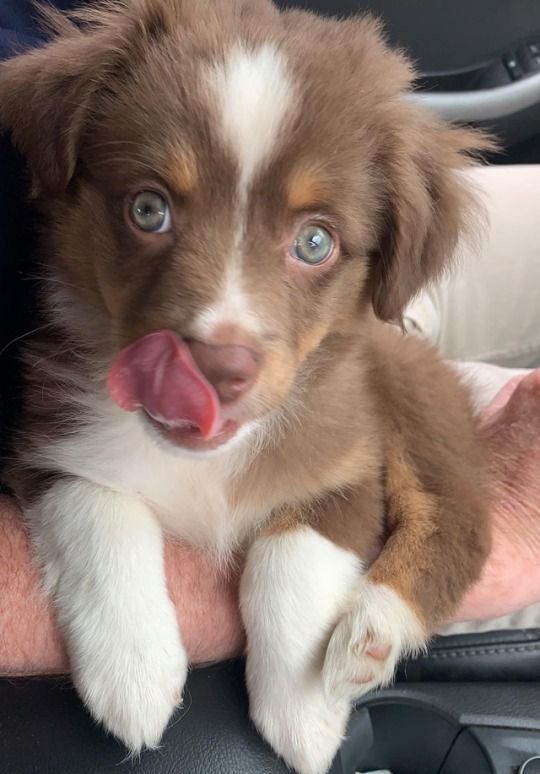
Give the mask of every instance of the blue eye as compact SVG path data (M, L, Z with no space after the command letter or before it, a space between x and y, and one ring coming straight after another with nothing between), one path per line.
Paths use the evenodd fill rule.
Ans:
M303 225L297 234L292 247L293 256L303 262L312 265L318 265L324 263L330 256L334 249L334 241L330 233L324 228L317 224L313 223Z
M163 233L169 231L171 227L171 219L169 206L164 197L153 191L141 191L134 199L131 205L130 211L130 215L133 222L138 228L145 232L152 233Z

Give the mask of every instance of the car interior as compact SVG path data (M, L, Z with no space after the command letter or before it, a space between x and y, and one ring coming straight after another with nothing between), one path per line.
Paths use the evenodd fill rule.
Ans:
M428 652L402 665L395 685L367 697L356 706L346 739L332 767L332 774L383 774L532 774L540 771L540 629L506 626L489 631L454 633L436 638ZM540 2L531 0L319 0L283 1L277 5L297 5L323 14L344 15L368 10L382 19L392 42L402 46L416 60L419 77L414 97L448 119L487 127L501 140L501 150L488 160L493 164L540 163ZM188 681L187 701L169 728L159 750L145 753L137 760L125 761L121 746L94 725L66 679L33 679L0 680L0 770L6 774L83 774L87 772L177 772L181 774L267 774L288 771L262 741L248 719L242 660L193 670Z

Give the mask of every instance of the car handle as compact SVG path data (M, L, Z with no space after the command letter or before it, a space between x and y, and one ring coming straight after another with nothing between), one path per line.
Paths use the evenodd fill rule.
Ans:
M540 73L523 78L510 84L492 88L472 91L454 92L427 92L417 91L413 93L413 99L427 106L448 120L479 122L493 120L514 114L540 103Z

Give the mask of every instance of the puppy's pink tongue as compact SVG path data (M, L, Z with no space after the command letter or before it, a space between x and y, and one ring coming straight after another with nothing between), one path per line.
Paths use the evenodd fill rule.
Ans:
M215 391L199 370L185 342L171 331L162 330L144 336L122 350L112 363L107 381L110 397L124 410L133 411L141 407L153 418L163 424L178 428L196 426L205 439L212 438L220 427L219 402Z

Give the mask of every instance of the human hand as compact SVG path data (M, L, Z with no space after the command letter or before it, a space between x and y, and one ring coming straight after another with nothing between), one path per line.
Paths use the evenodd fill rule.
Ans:
M540 369L523 376L517 376L506 384L485 410L482 419L482 427L492 454L491 466L494 482L492 501L493 539L492 551L479 582L470 590L454 617L454 621L463 621L495 618L524 608L540 600Z

